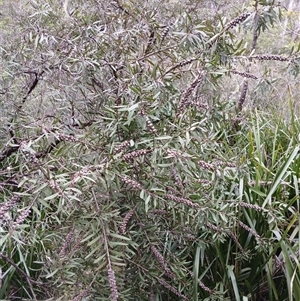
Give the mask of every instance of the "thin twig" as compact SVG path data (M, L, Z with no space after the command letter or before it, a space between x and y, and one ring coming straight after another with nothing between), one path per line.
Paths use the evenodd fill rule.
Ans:
M26 280L30 288L31 293L34 299L34 300L38 300L37 299L32 286L32 283L39 285L43 284L42 283L34 280L29 276L20 268L19 268L17 264L16 264L9 258L2 253L0 253L0 257L15 268Z

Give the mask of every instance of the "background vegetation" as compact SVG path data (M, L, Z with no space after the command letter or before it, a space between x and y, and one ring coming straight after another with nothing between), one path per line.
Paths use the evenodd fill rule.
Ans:
M299 58L298 25L299 5L294 1L178 1L80 1L32 0L18 4L1 1L1 38L0 214L0 300L7 300L232 300L242 301L269 300L300 300L299 225L299 186L300 160L299 151L298 86Z

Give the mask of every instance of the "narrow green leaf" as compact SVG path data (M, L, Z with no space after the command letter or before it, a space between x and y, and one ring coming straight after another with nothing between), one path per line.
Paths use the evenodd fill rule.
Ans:
M230 280L231 278L231 282L234 292L235 296L235 300L238 301L240 301L240 296L238 288L238 286L234 272L234 266L230 265L227 265L227 269Z
M286 171L287 171L290 165L293 161L297 155L299 151L299 147L297 145L294 149L294 150L290 156L289 156L285 162L282 167L276 175L275 175L273 184L269 191L269 192L265 200L262 205L262 207L264 207L268 204L271 205L271 198L273 194L276 190L280 184L280 182L284 179Z

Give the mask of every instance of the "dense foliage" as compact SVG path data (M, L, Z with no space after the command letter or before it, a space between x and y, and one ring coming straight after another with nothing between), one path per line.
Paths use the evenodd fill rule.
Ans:
M172 1L164 3L156 1L77 1L31 0L18 7L3 3L1 60L0 193L0 255L1 271L0 300L182 300L300 300L299 227L299 137L300 123L295 113L296 104L291 83L298 74L298 49L296 42L288 52L284 45L272 53L264 52L268 45L259 46L261 34L278 30L277 24L284 22L284 7L274 1L254 1L233 6L230 1ZM287 92L282 100L287 108L283 115L278 109L274 114L259 111L256 107L274 110L267 99L274 99L279 88ZM291 81L285 85L282 74Z

